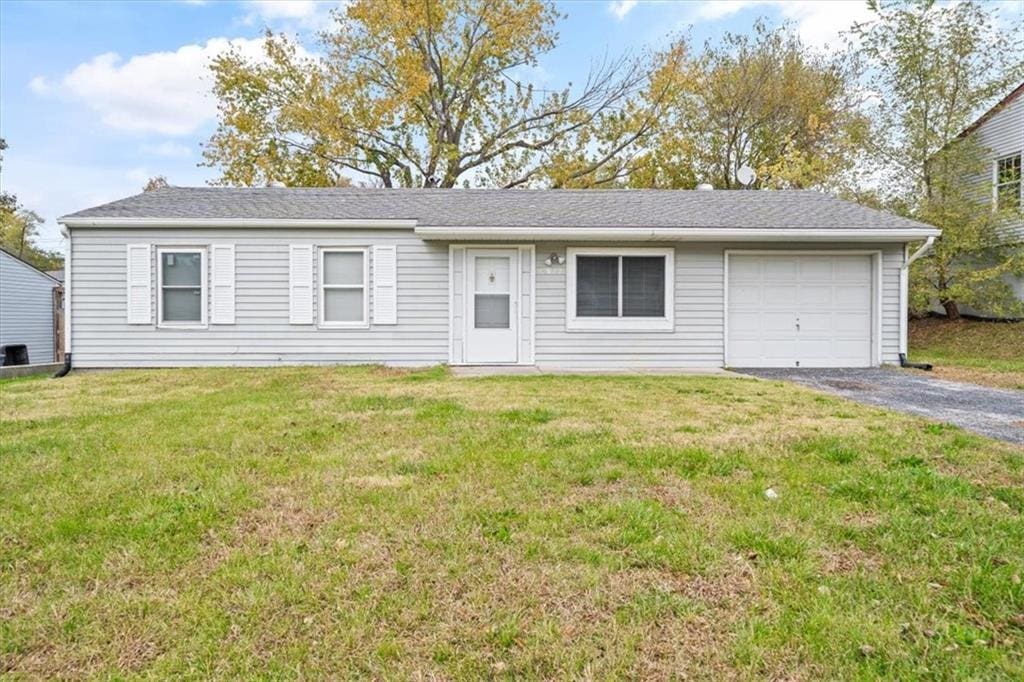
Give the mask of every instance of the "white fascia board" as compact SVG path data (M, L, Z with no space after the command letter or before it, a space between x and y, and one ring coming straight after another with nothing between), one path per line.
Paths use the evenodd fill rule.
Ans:
M416 226L416 220L354 219L216 219L148 218L100 217L83 218L61 217L56 221L67 228L119 228L123 227L142 228L162 228L166 227L183 228L350 228L411 229Z
M517 240L600 241L703 241L744 240L748 241L867 242L903 242L939 236L940 230L925 228L888 229L862 229L858 228L836 229L705 228L578 228L522 227L496 228L416 226L415 234L426 240Z

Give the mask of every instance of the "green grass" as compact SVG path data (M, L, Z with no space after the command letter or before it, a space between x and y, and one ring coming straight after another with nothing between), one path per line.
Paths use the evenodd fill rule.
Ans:
M937 317L910 321L909 331L910 359L934 363L936 373L939 377L978 383L1003 388L1024 389L1024 322L993 322L964 319L952 323Z
M36 677L531 678L1021 678L1024 674L1024 451L949 427L853 404L781 383L726 378L546 376L456 379L439 369L405 372L373 368L284 368L280 369L104 372L0 383L0 672Z

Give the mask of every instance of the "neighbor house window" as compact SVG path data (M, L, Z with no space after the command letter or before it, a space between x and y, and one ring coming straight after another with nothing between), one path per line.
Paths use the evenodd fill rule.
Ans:
M995 197L997 209L1020 209L1022 204L1022 156L1020 154L999 159L995 162Z
M638 249L581 248L568 250L568 307L567 325L568 329L643 330L671 330L673 325L673 253L672 249Z
M367 291L368 269L367 249L362 248L326 248L321 250L320 273L320 323L325 326L366 326L368 318L368 296Z
M159 283L158 303L160 324L164 326L201 326L206 324L206 253L205 249L189 248L170 248L160 247L158 251L159 271L158 275Z

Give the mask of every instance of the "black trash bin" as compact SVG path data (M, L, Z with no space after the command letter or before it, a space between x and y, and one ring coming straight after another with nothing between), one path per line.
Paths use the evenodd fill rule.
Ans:
M7 344L0 346L0 354L2 354L2 366L25 365L29 364L29 356L26 344Z

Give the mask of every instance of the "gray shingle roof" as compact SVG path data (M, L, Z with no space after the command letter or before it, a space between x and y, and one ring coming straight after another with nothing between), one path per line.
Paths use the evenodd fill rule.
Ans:
M856 229L918 229L930 226L812 191L564 190L398 189L335 188L269 188L166 187L73 213L64 218L103 218L198 219L206 221L221 219L412 219L422 226L451 227L565 227Z

